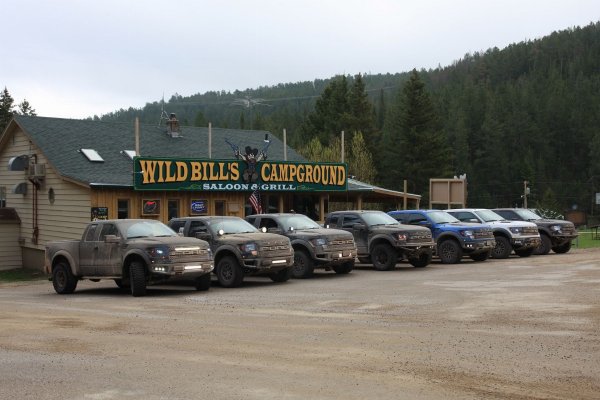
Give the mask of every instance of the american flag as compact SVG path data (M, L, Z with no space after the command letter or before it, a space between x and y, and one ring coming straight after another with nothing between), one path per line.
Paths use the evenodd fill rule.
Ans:
M260 195L258 189L255 189L249 198L249 200L254 210L257 214L261 214L262 213L262 209Z

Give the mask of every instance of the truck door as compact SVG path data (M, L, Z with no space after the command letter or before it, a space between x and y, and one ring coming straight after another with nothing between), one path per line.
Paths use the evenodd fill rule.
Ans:
M107 235L112 235L119 236L118 230L115 224L109 223L101 223L101 228L98 242L97 242L95 259L96 273L99 276L121 276L121 256L120 243L107 243L105 239Z
M357 249L358 254L364 254L368 253L368 227L362 219L358 215L354 214L344 214L341 229L351 232L353 234ZM358 229L354 227L358 224L362 225L362 228Z
M95 269L95 258L97 242L97 237L99 232L98 223L91 223L88 227L82 240L80 243L80 247L79 256L81 272L83 276L94 276L96 272Z

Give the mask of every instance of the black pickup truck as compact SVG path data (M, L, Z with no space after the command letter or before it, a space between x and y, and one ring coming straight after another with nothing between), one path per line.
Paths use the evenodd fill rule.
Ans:
M173 218L168 225L175 231L186 236L199 238L208 242L214 254L215 273L222 287L236 287L241 286L245 275L260 275L267 276L275 282L286 282L291 276L291 268L293 264L293 251L289 239L281 235L262 232L246 221L238 217L228 216L200 216L194 217Z
M302 214L290 213L280 213L276 214L258 214L249 216L245 219L258 228L266 228L268 232L281 234L289 238L294 249L294 264L291 275L295 278L307 278L312 276L315 268L332 270L339 274L346 274L352 271L357 253L353 235L343 230L323 228L311 219Z
M382 271L393 269L398 261L406 260L415 267L426 267L431 261L435 245L431 233L428 228L400 224L400 223L382 211L351 210L349 211L338 211L330 213L326 218L325 224L331 227L345 230L353 234L357 248L359 262L372 263L375 269Z

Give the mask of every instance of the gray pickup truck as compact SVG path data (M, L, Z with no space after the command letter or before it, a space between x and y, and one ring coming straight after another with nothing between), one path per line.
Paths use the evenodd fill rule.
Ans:
M208 290L211 284L210 273L213 269L212 253L206 241L181 237L161 222L153 220L122 219L97 221L91 222L84 231L81 240L55 241L47 244L45 250L45 270L51 277L55 291L60 294L74 293L79 280L86 279L97 281L104 279L112 279L120 288L129 287L133 296L141 296L146 294L146 285L160 283L171 279L192 280L197 290Z
M315 268L321 268L327 270L331 269L339 274L346 274L352 271L357 253L353 235L347 231L336 229L325 229L303 214L287 213L278 213L276 214L258 214L249 216L245 219L258 228L266 228L268 232L280 234L289 238L294 249L294 264L291 275L295 278L307 278L312 276Z
M336 211L329 214L326 218L326 225L347 231L353 234L357 248L359 262L372 263L376 270L385 271L393 269L399 261L406 260L415 267L422 268L430 264L435 246L430 230L424 227L405 225L401 224L393 218L381 211L359 210L351 210L347 211Z
M173 218L168 225L175 231L183 235L202 239L208 242L214 254L215 266L215 273L220 284L224 287L236 287L241 286L245 275L265 275L275 282L284 282L290 279L293 262L293 251L289 239L281 235L262 232L246 221L238 217L228 216L199 216L193 217Z

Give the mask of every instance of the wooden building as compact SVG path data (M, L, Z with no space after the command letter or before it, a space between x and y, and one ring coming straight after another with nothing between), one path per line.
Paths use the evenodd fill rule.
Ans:
M173 160L173 169L177 160L196 160L206 166L215 164L218 159L224 166L236 159L243 163L246 156L261 158L261 153L267 156L257 164L265 162L309 165L305 159L268 132L214 128L143 125L136 129L134 124L26 116L15 116L0 137L0 207L14 210L4 214L13 216L0 225L0 264L21 262L24 267L39 268L43 267L43 251L46 243L53 240L78 239L87 223L94 218L151 218L167 222L170 218L197 214L245 216L253 211L249 199L252 193L251 186L195 186L148 189L135 184L134 176L142 173L136 151L137 146L140 158L152 160ZM294 186L259 186L260 203L264 212L295 211L307 214L322 222L331 202L349 208L362 208L365 203L389 204L388 208L402 208L408 201L411 208L418 207L421 196L384 189L345 177L343 186L331 191L324 186L316 190L305 184Z

